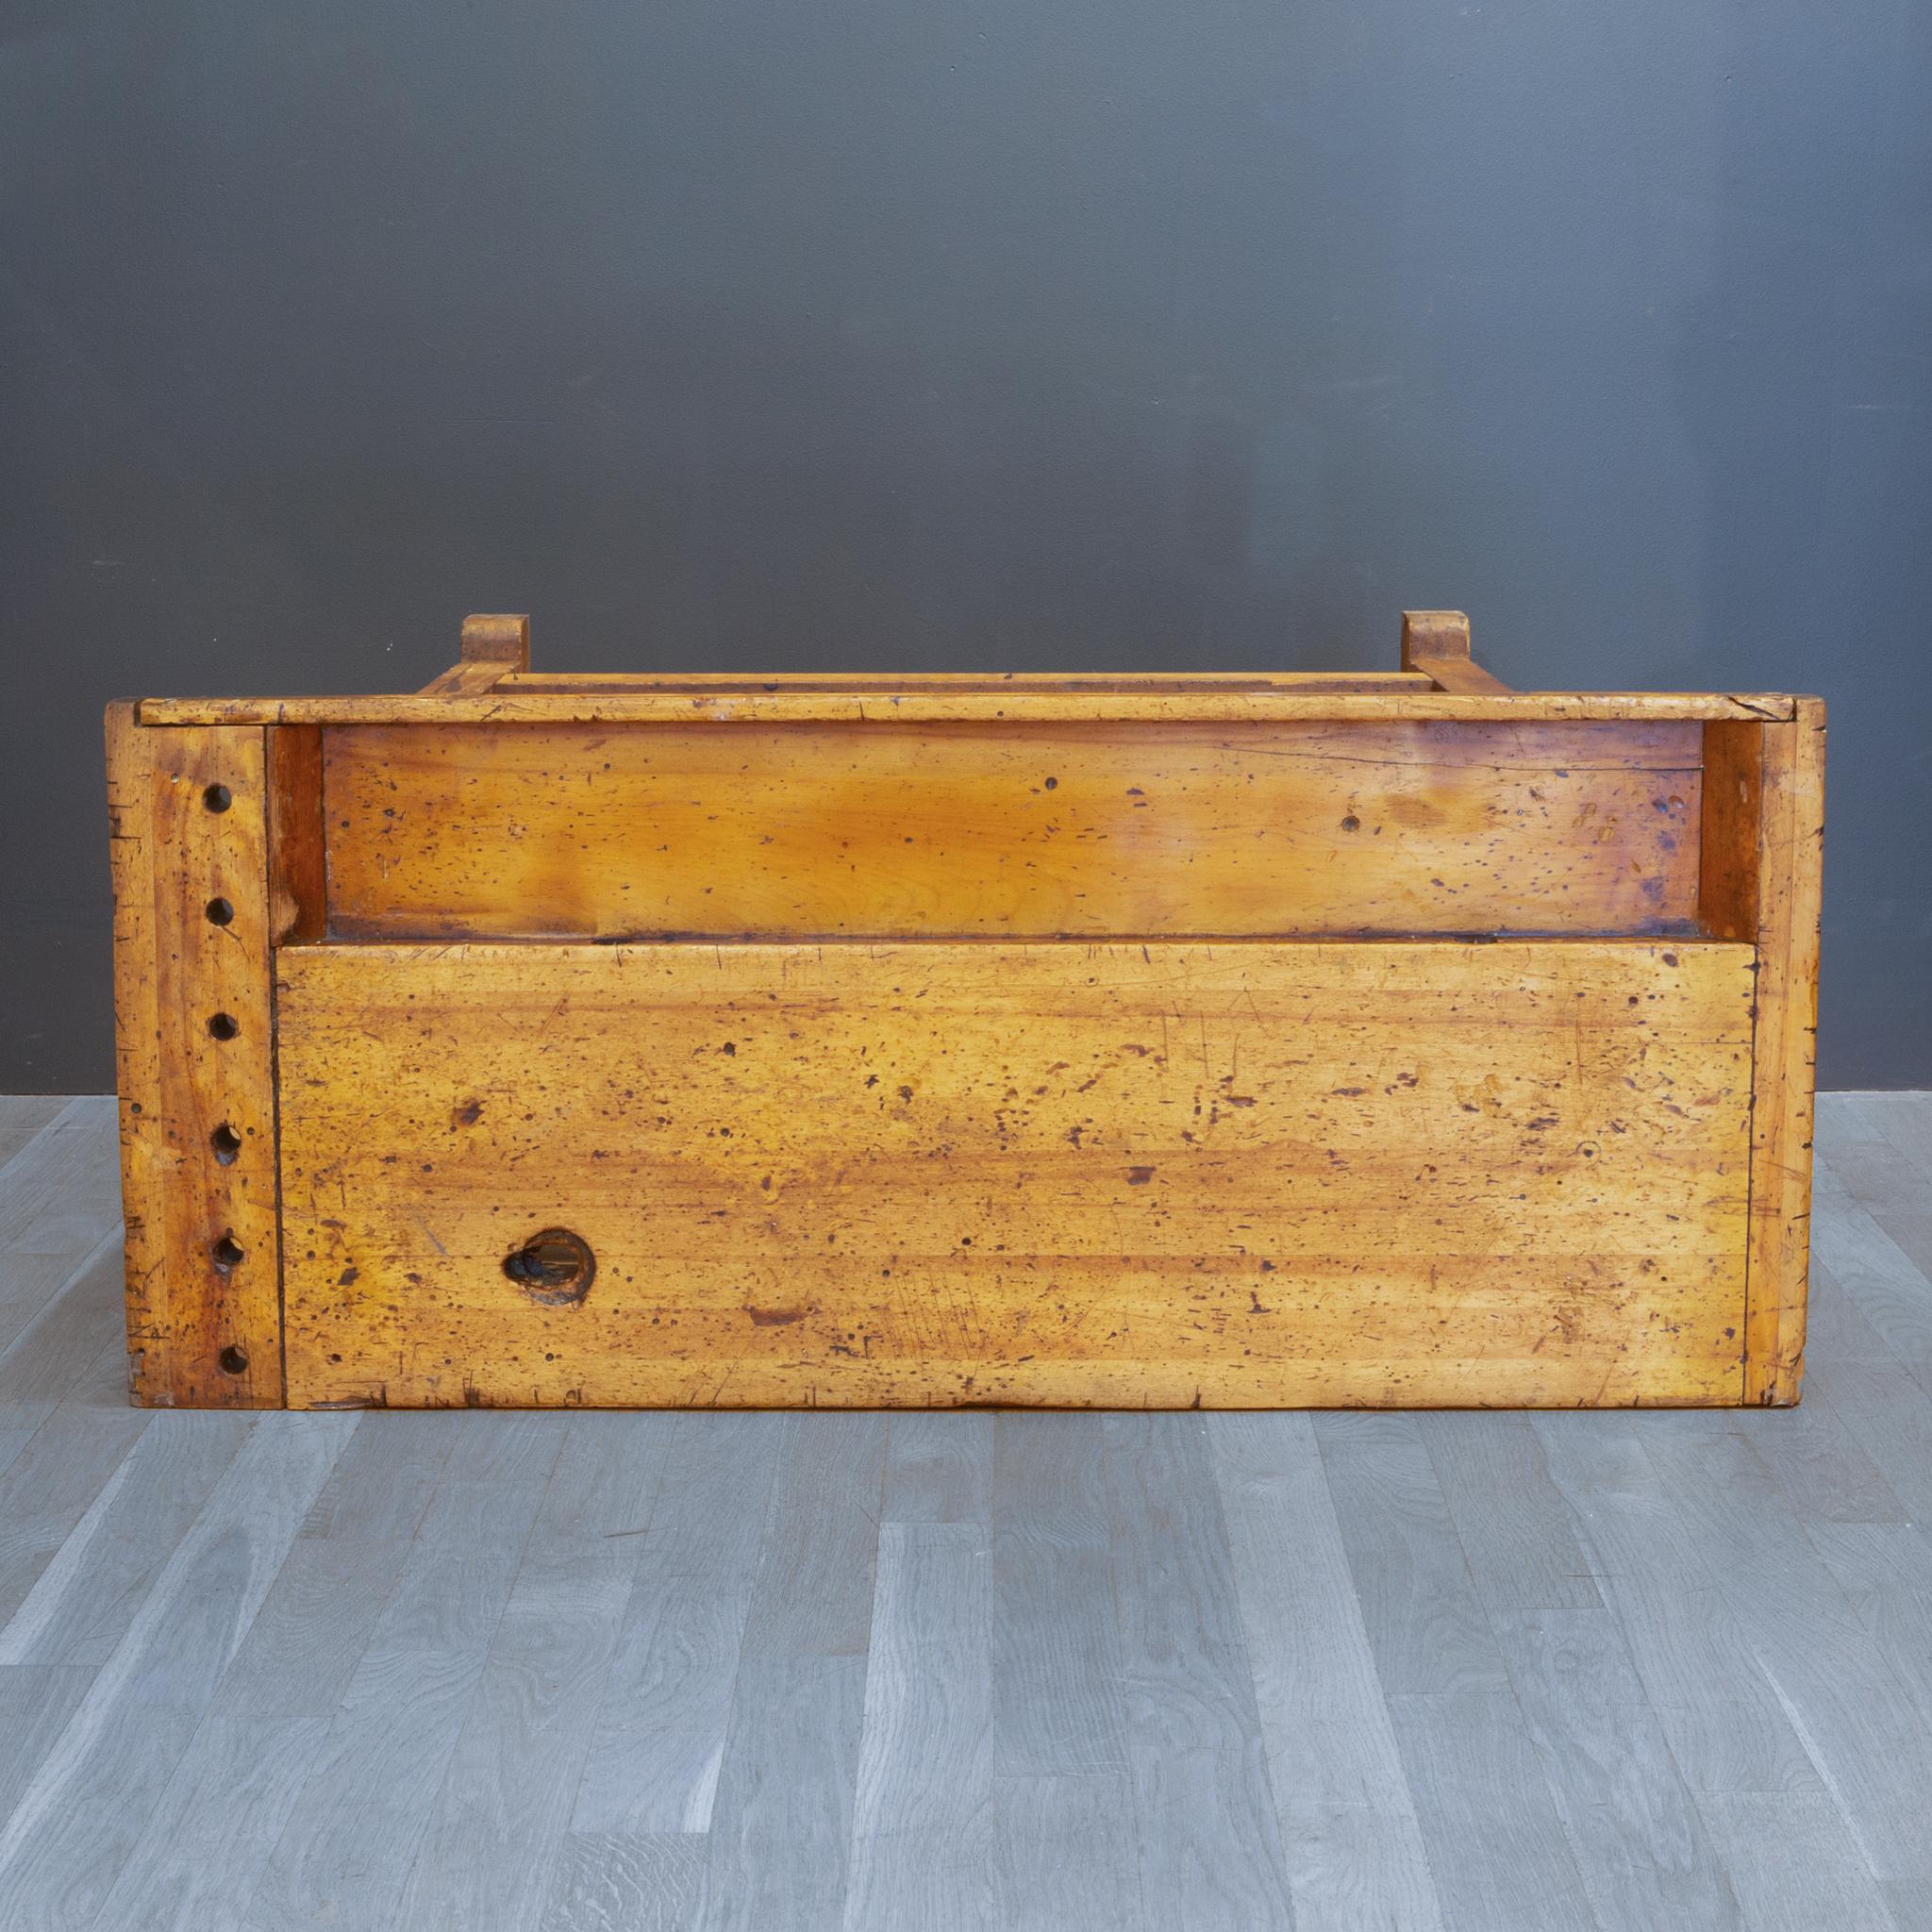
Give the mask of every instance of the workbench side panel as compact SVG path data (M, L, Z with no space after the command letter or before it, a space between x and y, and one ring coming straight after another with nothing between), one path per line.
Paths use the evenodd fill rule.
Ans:
M1492 942L312 947L280 953L290 1391L295 1405L1608 1405L1738 1402L1741 1378L1753 950L1739 943L1555 941ZM530 1242L559 1230L586 1244L595 1275L533 1281Z
M132 1394L151 1406L280 1407L282 1388L264 740L260 727L143 728L120 709L108 716L109 787L114 821L116 1015L123 1131L123 1186L128 1231L127 1299Z
M1702 727L1683 721L1507 724L1385 722L1365 724L972 725L333 727L325 736L330 929L338 939L705 937L766 939L1668 932L1687 928L1697 908Z

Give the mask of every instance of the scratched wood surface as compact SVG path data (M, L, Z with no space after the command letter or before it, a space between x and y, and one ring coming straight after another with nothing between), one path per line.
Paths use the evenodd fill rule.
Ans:
M1075 1412L210 1414L125 1406L110 1101L0 1103L0 1305L21 1317L0 1336L0 1924L25 1932L118 1932L133 1927L458 1926L466 1932L797 1932L871 1924L1079 1932L1232 1925L1243 1932L1510 1932L1693 1925L1740 1932L1915 1932L1932 1922L1932 1095L1822 1095L1808 1386L1802 1407L1517 1415L1088 1414Z
M420 946L291 948L279 955L288 1375L291 1402L1205 1405L1736 1401L1740 1369L1751 951L1740 945L1619 941L1279 944L1210 946ZM595 1260L587 1292L538 1291L505 1264L551 1229L580 1236Z
M243 725L156 732L132 727L125 707L112 708L108 722L115 910L114 955L124 1181L130 1230L127 1282L129 1383L138 1399L158 1405L279 1407L282 1392L271 987L272 928L265 733Z
M1379 724L1397 720L1523 724L1551 721L1791 720L1794 698L1777 693L1543 692L1452 693L1427 688L1328 691L1301 689L1172 690L1168 679L1122 680L1119 690L1074 690L975 677L973 689L943 691L912 688L858 691L788 689L782 680L748 679L741 691L574 692L522 689L512 676L483 692L263 699L142 699L137 716L146 725L222 724L560 724L582 721L620 724L877 723L1209 723L1324 722Z
M325 734L330 928L341 939L645 936L1271 935L1655 931L1696 914L1702 740L1695 723L1459 724L1400 722L1376 725L942 727L915 731L864 725L690 729L341 727Z

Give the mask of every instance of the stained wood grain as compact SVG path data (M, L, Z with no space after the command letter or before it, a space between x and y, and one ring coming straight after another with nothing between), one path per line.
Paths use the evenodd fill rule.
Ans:
M1702 742L1695 724L1396 724L1374 725L952 727L925 731L758 726L719 733L680 728L337 728L325 739L330 926L340 938L997 936L1658 931L1694 916Z
M1029 723L1190 720L1198 723L1321 721L1382 723L1392 719L1498 723L1561 721L1790 720L1795 700L1775 693L1496 693L1467 695L1432 691L1311 693L1287 691L1178 693L1156 676L1150 689L1094 691L991 688L941 694L916 690L870 693L762 689L723 696L664 692L579 696L497 689L479 694L258 699L143 699L138 707L138 721L145 726L422 724L691 723L696 724L875 722L920 724L1000 719Z
M280 959L289 1386L294 1402L489 1403L1218 1405L1700 1402L1735 1396L1740 1341L1749 951L1729 944L1555 942L1450 944L1115 946L288 948ZM584 1299L545 1306L503 1266L538 1230L574 1228L597 1257Z
M131 1384L136 1400L160 1406L280 1407L282 1396L276 1174L266 765L262 731L245 726L159 732L131 730L122 711L110 713L117 891L116 985L123 1120L124 1196L129 1226L128 1307ZM140 899L144 880L152 888L152 908Z

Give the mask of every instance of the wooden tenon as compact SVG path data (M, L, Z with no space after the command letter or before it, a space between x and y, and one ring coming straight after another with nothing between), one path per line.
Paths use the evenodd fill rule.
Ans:
M108 714L131 1389L139 1403L245 1407L652 1405L1441 1406L1791 1404L1802 1378L1822 818L1823 706L1789 695L1512 693L1474 663L1460 613L1409 612L1398 673L1359 675L553 676L529 673L526 619L469 618L459 664L416 696L124 703Z

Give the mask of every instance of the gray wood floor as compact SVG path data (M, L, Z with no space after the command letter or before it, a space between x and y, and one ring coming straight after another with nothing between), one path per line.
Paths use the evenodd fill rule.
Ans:
M1932 1095L1837 1095L1822 1104L1808 1394L1796 1412L1548 1414L150 1415L124 1406L113 1124L107 1100L0 1102L0 1928L682 1928L1259 1932L1274 1927L1917 1932L1932 1915Z

